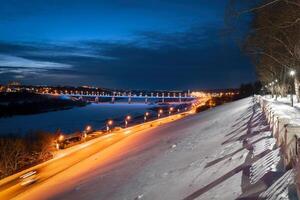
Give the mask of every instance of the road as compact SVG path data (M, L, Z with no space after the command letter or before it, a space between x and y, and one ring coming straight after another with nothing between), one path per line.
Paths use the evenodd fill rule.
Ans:
M117 143L127 137L138 132L153 129L159 126L178 120L187 116L195 113L195 109L186 112L177 114L141 124L117 131L89 141L85 143L71 147L71 148L59 151L54 158L44 163L43 163L1 180L0 181L0 199L12 199L23 193L23 192L32 190L36 187L45 182L52 177L67 170L73 166L92 156ZM19 178L23 175L29 172L37 173L32 176L32 179L35 181L31 184L24 181L33 181L28 178L25 179ZM208 99L203 99L204 103Z

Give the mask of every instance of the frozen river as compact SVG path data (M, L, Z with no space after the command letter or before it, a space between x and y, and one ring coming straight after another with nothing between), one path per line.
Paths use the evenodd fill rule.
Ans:
M103 128L107 119L113 119L119 122L123 120L126 115L137 116L141 116L147 111L156 105L138 104L130 104L124 103L114 104L104 103L102 104L91 104L84 107L78 107L71 109L44 113L31 115L24 115L16 116L5 118L0 118L0 134L13 133L23 133L34 130L41 130L54 132L59 128L66 133L70 133L83 130L86 125L91 125L94 129L98 129Z

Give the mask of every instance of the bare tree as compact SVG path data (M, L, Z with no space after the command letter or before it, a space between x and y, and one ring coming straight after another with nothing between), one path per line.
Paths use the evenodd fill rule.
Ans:
M248 16L251 20L251 25L249 30L244 39L244 49L251 57L255 65L258 76L262 83L269 86L270 92L278 94L285 95L288 89L292 89L294 87L288 87L292 81L288 74L290 70L296 70L297 72L293 83L296 93L297 98L299 101L299 88L300 66L300 0L267 0L261 1L239 0L231 0L231 8L233 7L237 8L234 13L239 18L243 15L248 14ZM238 4L243 4L249 6L249 8L247 8L240 6L234 6Z

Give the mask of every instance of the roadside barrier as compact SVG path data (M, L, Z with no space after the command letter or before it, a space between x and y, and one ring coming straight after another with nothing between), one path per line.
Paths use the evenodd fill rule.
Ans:
M288 170L289 169L296 168L297 174L298 174L295 179L295 183L297 192L298 199L300 199L300 185L299 181L300 173L300 165L299 161L300 151L300 123L296 124L289 118L285 116L280 115L280 113L276 112L274 108L272 110L272 102L270 102L261 96L255 95L256 100L255 101L259 104L263 112L263 113L267 120L271 130L273 136L276 140L276 146L280 148L282 155L284 167Z
M254 96L259 100L255 101L258 102L269 125L273 136L276 140L276 144L281 150L285 168L289 169L295 166L296 162L298 158L299 150L298 146L299 146L300 130L300 124L292 124L290 119L286 117L282 116L276 112L274 108L272 108L272 102L270 102L264 98L260 96Z
M282 143L281 148L283 153L284 161L284 166L288 169L293 168L296 164L298 159L299 153L299 145L300 131L300 127L299 125L287 124L285 127L284 141Z

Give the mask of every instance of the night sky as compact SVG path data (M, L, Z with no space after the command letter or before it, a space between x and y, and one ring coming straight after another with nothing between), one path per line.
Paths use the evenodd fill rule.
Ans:
M228 0L110 0L106 1L94 0L0 0L0 83L6 83L11 80L17 80L25 84L78 85L91 85L111 88L134 89L206 89L236 87L243 82L255 81L254 69L248 57L242 54L231 35L225 34L224 15Z

